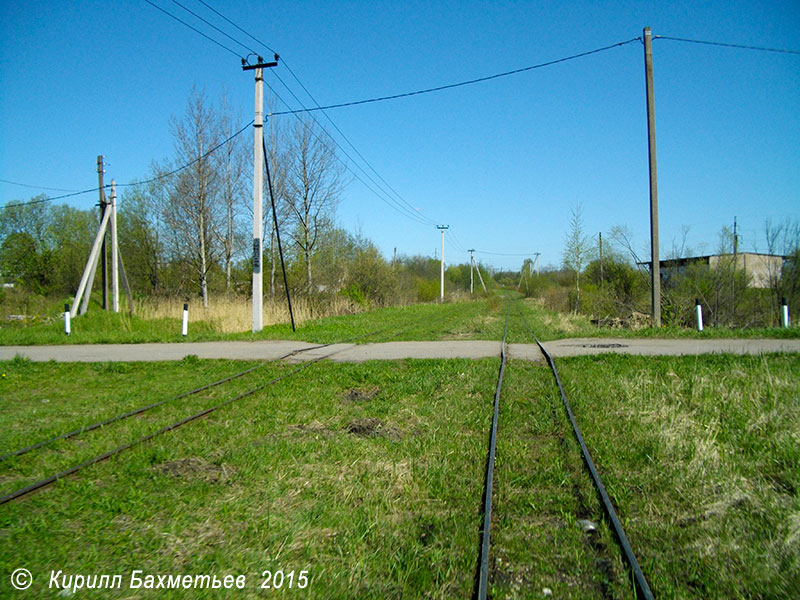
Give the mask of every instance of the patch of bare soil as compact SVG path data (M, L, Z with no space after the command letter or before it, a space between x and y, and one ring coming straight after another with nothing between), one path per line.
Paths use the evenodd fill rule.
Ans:
M227 480L232 471L231 468L223 464L217 465L209 462L200 457L188 457L154 465L150 468L155 471L172 477L184 479L195 478L211 482L222 482Z
M377 418L371 417L353 420L344 427L347 432L360 437L383 437L391 439L397 439L401 437L401 431L396 427L387 424Z
M349 390L345 395L345 399L350 402L361 403L373 400L381 392L380 387L376 386L365 388L354 388Z

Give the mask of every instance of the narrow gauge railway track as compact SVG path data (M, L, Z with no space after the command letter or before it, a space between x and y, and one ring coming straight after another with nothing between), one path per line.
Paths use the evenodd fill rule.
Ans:
M652 600L654 596L642 571L582 435L569 402L553 359L530 328L521 310L517 304L520 318L528 334L537 344L554 377L564 408L581 451L583 461L591 477L606 514L611 523L614 533L630 569L635 585L637 594L646 600ZM473 597L482 600L487 598L489 586L489 572L492 496L500 403L503 379L506 371L507 357L506 343L510 309L510 302L508 302L501 348L501 362L495 391L487 457L483 498L481 537L475 586Z
M284 374L215 405L206 408L96 456L16 490L0 498L0 505L7 503L31 493L79 471L201 418L215 411L276 384L308 368L312 365L341 351L339 350L310 360ZM199 387L184 393L109 418L28 446L0 456L0 462L23 455L58 441L74 438L80 435L124 420L161 406L231 382L254 372L268 364L282 361L299 354L384 333L385 328L338 341L295 350L276 359L268 361L222 379ZM404 329L387 336L391 338L396 337L407 331Z

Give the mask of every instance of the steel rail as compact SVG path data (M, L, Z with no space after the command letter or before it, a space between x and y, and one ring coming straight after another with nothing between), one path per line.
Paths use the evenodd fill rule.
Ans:
M346 343L354 340L375 335L387 330L383 329L351 337L341 341L322 344L294 350L277 358L266 361L258 365L217 381L180 394L130 411L71 431L0 456L0 462L10 458L22 455L31 451L61 440L67 439L142 413L170 402L175 401L231 381L264 367L268 364L285 360L301 353L319 349L340 343Z
M517 305L523 323L531 336L536 342L547 362L553 374L574 433L580 446L583 459L590 473L596 488L601 498L605 511L611 522L616 535L631 569L637 588L645 600L653 600L654 596L648 584L622 526L588 449L577 423L568 400L554 362L551 356L529 327L519 306Z
M160 435L173 430L264 389L281 381L303 370L320 361L347 350L347 347L334 352L315 358L284 374L264 384L247 391L235 397L191 415L132 441L36 482L0 498L0 505L4 504L51 484L60 479L84 468L105 460L113 456L150 440ZM348 339L354 339L376 334L387 329L385 329ZM344 342L335 342L317 347L324 347ZM402 330L389 337L396 337L406 330Z
M507 305L507 310L503 337L501 347L501 363L494 397L493 412L485 478L484 495L483 518L477 580L477 588L475 596L478 600L486 600L488 591L488 582L490 543L490 536L492 501L493 477L495 462L497 430L499 414L499 402L507 358L506 345L510 305Z

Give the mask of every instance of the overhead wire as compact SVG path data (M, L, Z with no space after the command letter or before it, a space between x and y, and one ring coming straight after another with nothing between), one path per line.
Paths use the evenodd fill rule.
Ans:
M422 89L414 91L330 105L316 108L300 110L294 112L306 112L320 110L328 110L398 99L452 89L484 82L542 68L588 56L626 45L641 40L640 36L629 40L560 58L513 70L451 84ZM277 115L288 113L275 113Z
M228 34L195 12L176 0L170 0L175 4L190 14L230 40L246 49L249 52L255 54L253 50Z
M450 84L384 96L324 106L320 105L284 59L283 63L289 72L314 103L315 107L306 107L283 80L278 75L278 79L301 105L302 109L291 109L290 105L279 98L289 110L272 113L272 116L307 113L322 111L337 131L364 163L383 183L392 193L391 195L351 157L334 138L330 138L386 197L380 195L342 161L355 178L391 207L420 224L433 225L437 223L410 204L384 179L340 129L325 111L333 109L391 100L442 91L489 81L573 60L606 51L641 40L640 36L631 39L591 50L521 68ZM768 52L800 55L798 50L786 49L658 35L654 39ZM216 151L252 125L252 120L247 125L203 155L176 169L144 181L116 184L121 187L147 184L180 172ZM242 58L240 54L150 0L143 0L149 5L235 56ZM99 186L52 197L48 197L21 203L6 204L3 208L8 208L59 200L99 191ZM268 50L275 53L271 47L248 32L203 0L197 1L241 32ZM250 48L176 0L171 1L238 45L252 52ZM0 179L5 183L44 190L67 191L62 189L31 185ZM528 254L475 251L484 254L502 256L526 256Z
M364 156L320 105L313 95L302 82L286 60L282 58L281 63L316 106L325 116L341 137L383 185L374 180L344 149L332 136L331 138L337 146L362 173L378 188L383 192L390 201L396 205L400 203L399 212L421 224L435 225L436 221L428 217L405 200L386 180ZM263 41L255 37L208 3L203 0L197 0L204 6L242 33L267 50L278 56L277 52ZM303 108L305 112L311 112L277 72L270 71ZM324 127L314 117L314 121L325 131ZM291 106L284 101L285 105L291 110ZM238 45L246 46L237 40ZM356 177L363 183L361 179Z
M345 162L341 161L356 179L388 205L410 219L424 225L433 225L437 223L412 206L398 193L388 183L363 156L325 112L326 109L362 104L444 90L459 87L527 71L593 54L630 43L641 38L634 38L630 40L540 64L463 82L379 98L364 100L326 107L321 107L284 60L285 65L293 77L315 103L317 108L307 108L282 79L278 79L302 106L302 110L292 110L290 105L278 96L274 89L270 88L290 110L276 113L272 116L288 114L310 113L318 110L323 112L337 130L363 161L397 197L396 199L371 177L344 149L334 138L330 138L350 160L386 197L380 195L350 168ZM147 184L180 172L211 154L252 125L252 121L233 135L203 155L174 170L143 181L116 184L120 187L124 187ZM237 57L242 58L238 53L150 0L143 0L156 9ZM99 191L99 186L54 197L50 197L22 203L6 204L3 208L34 204L62 199ZM248 46L220 29L176 0L170 0L175 4L245 49L250 50ZM267 44L250 34L203 0L197 0L221 18L268 50L275 52ZM315 119L317 124L325 131L321 124Z
M313 115L310 115L314 121L326 135L345 155L352 163L357 168L381 191L383 195L370 186L356 173L349 166L346 162L334 154L341 164L359 181L368 189L391 208L397 211L404 216L420 224L425 225L429 224L421 217L400 205L389 196L380 186L350 155L325 129ZM298 120L317 141L330 149L323 138L311 128L310 124L303 121L299 113L292 113ZM272 87L268 85L269 88L279 101L289 108L290 106ZM294 98L302 105L302 103L293 91L279 78L279 80Z
M388 183L350 140L326 112L322 109L322 113L339 134L371 171L377 176L387 189L393 193L394 197L410 211L418 216L429 225L435 225L436 221L426 216L408 202ZM321 106L306 87L299 79L291 69L288 64L284 60L284 65L292 76L311 99L317 107ZM273 73L281 82L285 86L289 89L277 73ZM301 106L305 107L301 101ZM309 114L313 119L313 114Z
M446 229L447 236L450 240L455 248L457 250L461 252L467 252L467 250L452 230L453 229Z
M163 179L180 172L186 169L207 157L231 141L236 137L248 129L255 122L252 120L229 137L212 148L208 151L189 162L169 172L160 174L147 180L122 183L115 183L116 187L128 187L144 185ZM30 205L62 199L99 191L101 189L99 186L84 190L53 197L48 197L19 203L5 204L1 209ZM105 184L102 189L109 189L112 184Z
M659 39L689 43L742 49L766 52L800 55L800 51L796 50L747 45L743 44L719 42L693 39L659 35L655 35L652 39Z
M223 49L241 59L241 55L236 52L188 23L159 6L150 0L143 0L147 3L171 18L177 21Z
M475 252L481 254L497 256L518 257L529 257L532 253L506 253L492 252L479 250L475 250Z
M77 192L80 190L57 188L49 187L32 185L16 182L0 178L0 182L13 185L29 188L36 189L51 191L70 192Z

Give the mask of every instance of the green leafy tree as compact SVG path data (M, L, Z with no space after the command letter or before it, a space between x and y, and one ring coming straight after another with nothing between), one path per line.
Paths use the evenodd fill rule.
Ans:
M25 232L14 232L4 238L0 250L0 273L5 281L19 285L34 293L43 294L47 287L47 271L44 257L38 252L36 242L30 234Z

